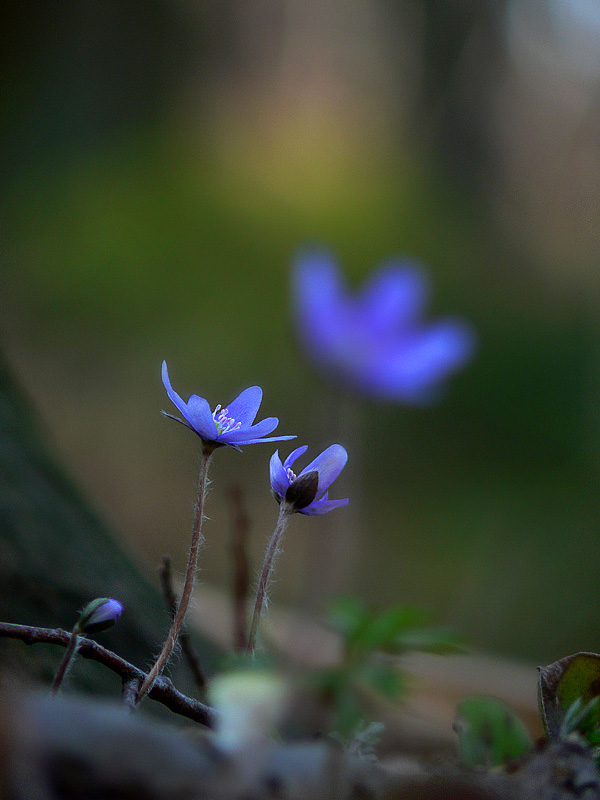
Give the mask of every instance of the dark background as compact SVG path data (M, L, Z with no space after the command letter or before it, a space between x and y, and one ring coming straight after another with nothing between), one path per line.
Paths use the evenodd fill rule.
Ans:
M295 518L288 534L274 599L319 611L330 596L349 589L377 604L405 601L425 606L474 646L545 663L572 651L600 649L598 490L600 407L599 277L597 268L600 198L600 11L586 0L489 2L376 2L365 0L227 2L90 0L71 2L5 4L0 46L2 105L1 267L0 328L3 349L43 417L60 458L150 575L165 551L183 568L196 478L198 439L158 414L170 407L160 382L160 361L167 358L174 387L185 397L198 392L214 406L257 382L266 392L261 416L280 416L279 433L295 433L316 452L337 440L351 453L347 474L333 487L332 497L351 495L351 506L322 519ZM354 286L394 253L426 265L434 287L430 315L461 315L477 327L480 348L472 365L452 379L440 404L418 409L346 400L322 386L295 346L290 314L289 281L292 254L309 241L336 250ZM209 502L203 581L229 582L230 511L225 490L233 483L243 486L253 523L252 554L256 562L277 515L266 478L271 445L217 453Z

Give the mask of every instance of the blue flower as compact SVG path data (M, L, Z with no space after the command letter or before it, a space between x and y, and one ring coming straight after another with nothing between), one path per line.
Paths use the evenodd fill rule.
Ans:
M279 502L286 500L294 505L294 510L310 515L318 515L326 513L340 506L349 504L348 498L339 500L329 500L327 490L339 475L344 467L348 457L345 448L335 443L325 450L297 475L293 472L291 468L296 459L307 451L308 446L302 446L294 450L282 464L277 450L270 459L270 480L273 491ZM311 481L311 476L318 476L316 484ZM302 496L306 488L308 492L303 502ZM300 484L300 492L295 491Z
M360 291L353 295L348 292L333 258L325 251L310 251L300 254L295 264L293 294L298 334L307 356L313 360L325 375L348 387L376 399L410 403L424 403L434 398L441 382L450 374L463 366L472 356L475 346L475 336L470 326L459 320L449 319L428 323L421 319L428 295L428 287L424 274L415 267L392 262L380 268Z
M190 428L207 444L211 443L213 447L228 445L235 447L260 442L269 442L294 439L295 435L267 437L278 425L278 418L274 417L267 418L253 425L262 397L262 390L257 385L246 389L226 407L218 405L212 413L206 399L192 394L187 403L173 390L169 378L166 361L162 362L162 380L169 397L184 419L167 415Z

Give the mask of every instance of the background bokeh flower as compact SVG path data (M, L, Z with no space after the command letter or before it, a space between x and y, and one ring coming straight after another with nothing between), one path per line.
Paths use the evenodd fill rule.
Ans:
M424 321L423 315L428 295L427 281L423 272L415 267L393 262L377 269L358 293L349 293L332 255L322 250L302 253L296 258L293 279L293 302L297 334L307 356L330 382L373 398L408 403L426 402L438 394L440 384L445 378L468 362L475 348L475 334L470 326L459 320Z

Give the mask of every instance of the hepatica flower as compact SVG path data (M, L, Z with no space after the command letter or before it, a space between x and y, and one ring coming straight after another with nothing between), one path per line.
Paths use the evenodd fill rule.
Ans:
M293 510L308 515L319 515L348 504L348 499L328 500L328 489L340 474L346 463L348 457L345 448L335 443L325 450L297 475L293 472L292 467L297 458L306 452L308 446L302 446L294 450L282 463L277 450L270 459L270 480L273 491L279 502L285 501L292 506Z
M295 262L293 294L298 335L308 357L315 362L321 371L343 385L376 399L410 403L422 403L433 399L445 378L463 366L472 356L475 345L475 336L470 326L460 320L450 319L428 322L422 318L428 295L428 285L423 272L416 267L392 262L379 269L357 294L348 291L333 258L324 250L301 253Z
M163 647L141 685L135 701L138 705L152 687L168 661L184 621L192 594L199 552L204 540L202 529L209 465L217 447L228 445L235 448L249 444L293 439L295 436L288 435L272 437L268 436L278 426L278 418L271 417L254 424L262 398L262 390L257 385L246 389L226 407L218 406L212 411L204 398L192 394L186 403L172 388L168 373L167 364L162 362L162 380L169 397L183 418L171 417L188 427L200 437L203 443L191 541L184 583L179 602Z
M184 419L167 415L190 428L202 439L205 444L212 443L213 447L228 445L235 447L261 442L269 442L293 439L294 435L267 437L278 426L278 417L269 417L253 425L262 399L262 390L257 385L246 389L225 408L218 404L212 412L207 401L196 395L191 395L187 403L173 390L169 377L166 362L162 363L162 380L169 397Z
M270 478L272 489L280 505L277 523L269 543L259 578L254 609L247 646L247 652L253 654L259 624L266 601L276 556L280 553L280 543L284 532L290 518L294 512L310 515L324 514L340 506L348 504L348 499L328 500L328 489L341 472L347 462L347 452L341 445L333 444L325 450L297 475L292 469L294 462L307 451L307 446L302 446L294 450L282 464L277 450L270 459Z

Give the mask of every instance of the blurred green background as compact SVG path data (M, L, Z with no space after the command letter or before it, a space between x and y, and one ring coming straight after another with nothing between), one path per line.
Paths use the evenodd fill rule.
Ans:
M1 345L39 409L61 458L145 569L152 571L165 551L183 568L191 519L199 447L196 438L158 413L170 408L160 381L160 362L166 357L174 387L187 398L192 391L221 404L255 382L266 392L260 416L279 415L279 433L294 433L315 452L339 440L350 452L350 465L331 496L351 495L353 506L321 519L295 518L288 534L274 598L318 613L331 596L350 589L373 603L412 602L426 607L476 647L546 663L574 650L600 650L598 483L600 415L600 367L598 246L600 238L600 12L596 4L579 0L481 2L338 0L237 0L225 3L196 0L66 0L59 2L5 4L0 52L2 90ZM289 272L292 254L305 243L323 243L337 252L352 284L359 285L380 260L396 255L426 264L434 287L430 315L460 315L475 324L481 341L475 362L450 381L443 401L429 409L349 403L330 394L297 351L290 319ZM267 480L270 445L218 453L215 461L202 580L230 583L228 486L241 485L253 524L251 550L256 567L276 515Z

